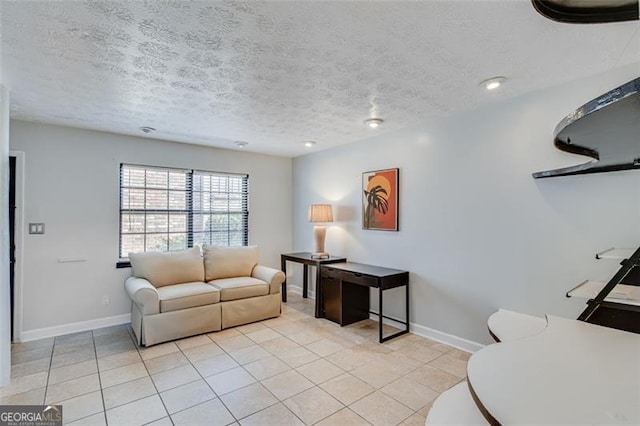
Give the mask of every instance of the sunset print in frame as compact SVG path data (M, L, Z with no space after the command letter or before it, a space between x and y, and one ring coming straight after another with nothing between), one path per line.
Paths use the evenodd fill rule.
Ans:
M368 230L375 230L398 231L398 194L399 168L397 168L383 170L364 172L362 181L363 191L362 195L363 203L363 229Z

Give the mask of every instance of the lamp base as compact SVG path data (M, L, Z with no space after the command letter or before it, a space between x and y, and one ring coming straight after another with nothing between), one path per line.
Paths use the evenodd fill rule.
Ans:
M325 244L326 228L322 225L315 225L314 228L314 233L315 249L311 256L312 259L321 259L328 258L329 254L325 250Z

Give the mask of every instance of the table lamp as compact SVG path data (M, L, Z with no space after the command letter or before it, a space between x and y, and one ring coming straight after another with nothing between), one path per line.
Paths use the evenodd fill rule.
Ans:
M326 232L326 227L321 223L329 222L333 222L332 207L330 204L313 204L309 206L308 217L309 222L316 223L314 227L314 232L315 250L312 254L311 258L328 258L329 254L324 251Z

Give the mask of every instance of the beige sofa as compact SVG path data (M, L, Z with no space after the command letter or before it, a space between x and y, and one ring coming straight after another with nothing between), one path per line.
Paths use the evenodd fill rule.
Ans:
M221 247L204 245L202 256L198 246L184 251L163 253L153 252L129 254L133 274L125 280L125 291L132 300L131 324L139 344L146 346L193 335L209 332L278 316L281 311L280 287L285 278L284 272L258 264L259 249L255 246L233 247Z

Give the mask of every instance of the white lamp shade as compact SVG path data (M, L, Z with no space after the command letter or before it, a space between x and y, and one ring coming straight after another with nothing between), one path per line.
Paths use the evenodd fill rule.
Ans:
M328 222L333 222L332 207L330 204L313 204L309 206L308 214L308 218L309 222L319 223Z

